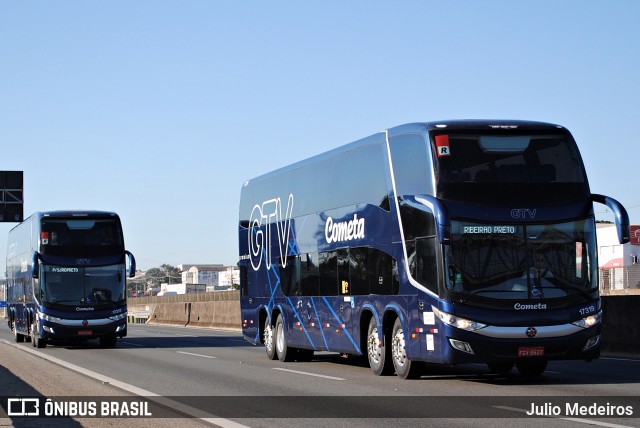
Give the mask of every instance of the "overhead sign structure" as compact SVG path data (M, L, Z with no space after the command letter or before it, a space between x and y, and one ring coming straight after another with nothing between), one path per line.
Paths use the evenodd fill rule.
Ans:
M23 171L0 171L0 222L23 222Z

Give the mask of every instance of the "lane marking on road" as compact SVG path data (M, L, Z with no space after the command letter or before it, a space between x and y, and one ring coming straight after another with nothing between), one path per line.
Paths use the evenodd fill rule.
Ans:
M581 418L565 417L553 416L538 416L541 417L548 417L556 419L569 421L579 423L590 425L593 425L610 428L635 428L630 426L615 424L594 420L585 419ZM494 408L522 413L528 414L528 410L516 408L505 406L494 406Z
M176 333L174 333L175 336L188 337L197 338L195 337L200 337L200 336L184 334Z
M101 374L51 356L43 352L13 343L1 338L0 342L33 355L69 369L94 379L100 382L109 384L135 395L144 397L145 399L152 400L162 405L173 408L188 415L206 422L225 428L250 428L228 419L221 418L204 411L179 402L155 393Z
M324 375L307 372L281 368L272 368L273 370L277 370L292 373L322 378L333 380L342 381L347 380L343 378L342 378Z
M177 353L187 355L200 357L204 358L215 359L218 357L194 353L187 352L183 351L176 351Z

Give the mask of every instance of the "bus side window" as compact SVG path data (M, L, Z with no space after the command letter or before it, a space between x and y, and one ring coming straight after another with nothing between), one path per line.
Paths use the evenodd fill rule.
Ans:
M301 294L304 296L319 296L319 280L318 257L318 253L300 254L300 272Z
M393 295L398 294L399 288L399 284L396 261L389 255L382 251L375 249L371 249L371 262L373 278L370 284L370 290L371 294L386 295Z
M248 295L248 270L247 266L242 265L244 266L240 266L240 285L241 295L246 296Z
M437 245L435 237L416 239L415 248L415 279L421 284L431 291L437 294L438 293L437 270L437 260L436 251Z
M325 296L338 296L338 290L337 251L320 252L318 259L319 259L320 295Z
M300 255L287 257L286 266L280 266L280 270L281 286L283 294L287 296L299 296L300 294Z
M369 281L372 276L370 270L369 255L370 249L367 247L360 247L356 248L350 248L348 257L349 275L349 286L351 295L368 295L370 292L369 285Z

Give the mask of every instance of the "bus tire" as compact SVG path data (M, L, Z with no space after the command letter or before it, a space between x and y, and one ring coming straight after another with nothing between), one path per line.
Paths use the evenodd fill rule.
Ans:
M104 348L112 348L116 347L117 340L117 336L104 336L99 338L99 342L101 347Z
M278 357L276 352L275 341L274 329L270 322L267 321L265 325L264 332L264 342L266 353L270 361L271 360L276 360Z
M285 331L283 318L281 314L279 314L276 322L275 331L275 346L277 355L279 360L285 362L292 361L295 354L295 349L291 348L288 348L286 341L285 335Z
M17 327L15 321L13 323L13 328L14 338L15 342L20 343L24 341L24 336L21 334L17 332Z
M390 347L387 347L384 338L380 344L378 333L378 327L375 318L372 317L369 324L367 336L367 355L370 367L374 374L379 376L389 374L393 366L390 361Z
M396 318L392 331L391 348L391 355L396 374L402 379L416 379L420 377L423 368L423 364L417 361L413 361L408 358L406 354L406 340L400 319Z
M527 361L518 361L515 363L516 367L522 376L529 377L535 377L539 376L546 370L547 364L547 360L529 360Z
M47 339L43 338L36 334L35 333L32 337L32 343L33 347L40 348L40 349L45 348L46 348L47 344Z

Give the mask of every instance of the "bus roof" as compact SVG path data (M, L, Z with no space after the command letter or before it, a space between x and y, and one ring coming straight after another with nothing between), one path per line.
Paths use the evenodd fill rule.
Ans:
M370 144L379 143L385 141L385 131L392 137L399 134L414 133L425 133L429 131L456 131L467 132L478 131L517 130L521 132L548 132L561 130L566 133L565 127L547 122L517 120L465 119L467 120L448 120L425 122L417 122L404 124L389 128L383 131L338 147L328 151L294 163L245 181L243 187L247 187L249 184L263 181L275 176L298 169L312 163L329 158L348 151Z

